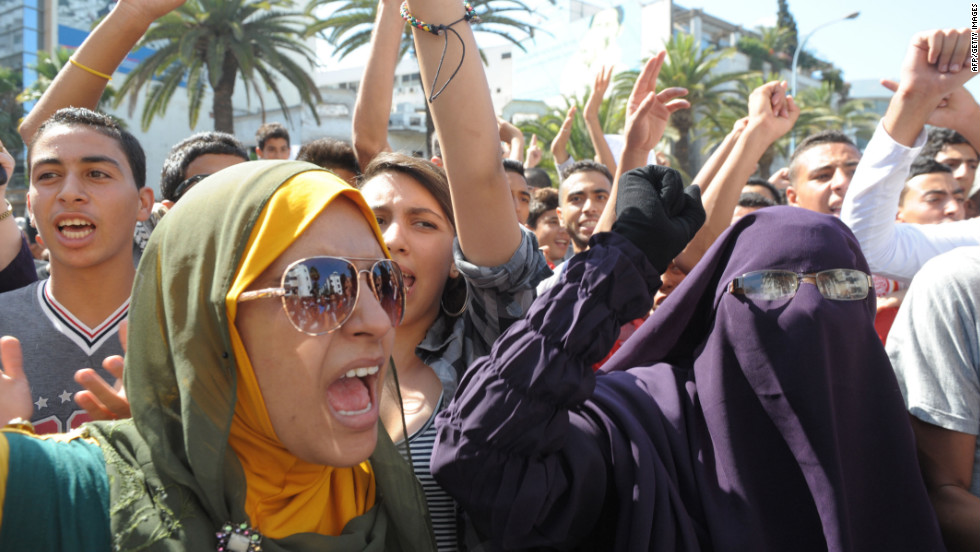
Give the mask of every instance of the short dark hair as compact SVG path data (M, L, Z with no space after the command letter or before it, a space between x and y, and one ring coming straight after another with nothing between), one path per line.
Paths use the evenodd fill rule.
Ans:
M516 160L508 158L504 158L503 161L503 166L505 171L515 173L525 177L525 173L524 168L522 163Z
M137 189L141 189L145 186L146 178L146 160L145 153L137 138L123 128L110 116L84 108L71 107L60 109L53 114L35 131L28 148L28 169L30 165L33 146L46 131L57 126L84 126L116 141L119 145L124 154L132 172Z
M920 152L920 157L927 157L931 159L935 158L947 145L952 145L967 144L976 153L978 152L966 138L956 131L951 129L935 127L929 130L927 141Z
M275 122L262 124L256 132L255 137L259 149L264 149L266 141L271 138L284 138L288 144L290 140L289 134L286 128L281 123Z
M900 193L898 205L903 207L909 188L907 183L912 179L922 175L938 173L952 174L952 169L945 165L936 161L933 156L927 156L920 154L912 163L909 174L905 180L906 184Z
M952 174L952 169L948 166L938 162L931 156L919 155L913 162L910 168L909 174L906 179L906 182L920 175L936 173L945 173Z
M796 171L798 158L806 151L814 147L822 145L838 143L846 144L857 150L857 146L854 143L847 135L840 131L836 130L825 130L808 136L800 143L792 154L789 163L789 178L792 185Z
M549 172L539 167L532 167L530 168L525 168L525 177L530 187L537 188L553 188L553 182Z
M548 187L549 188L539 188L532 191L532 199L530 205L529 216L527 222L527 226L533 229L537 226L538 219L546 212L557 209L559 202L559 196L556 189Z
M297 160L310 162L327 169L340 169L347 170L356 175L362 174L353 148L349 143L328 138L320 138L307 143L301 147L297 156Z
M761 194L754 192L746 192L741 194L737 205L742 207L757 208L767 207L776 205L776 203Z
M572 175L579 172L586 172L590 171L602 173L612 184L613 176L607 167L604 165L595 161L586 159L584 160L577 161L563 170L561 175L562 181L566 180Z
M773 196L775 198L776 204L785 204L785 199L781 191L768 181L758 176L752 176L747 180L746 186L758 186L766 188Z
M195 134L174 145L164 162L161 174L160 188L162 196L169 201L176 201L174 194L177 188L186 178L187 167L196 159L207 154L223 154L241 157L244 161L248 161L249 157L242 143L230 134L219 132L208 131Z

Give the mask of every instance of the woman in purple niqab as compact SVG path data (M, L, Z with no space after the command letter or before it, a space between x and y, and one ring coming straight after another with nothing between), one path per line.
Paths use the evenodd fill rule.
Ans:
M892 369L873 329L874 295L855 301L827 300L814 285L802 283L794 296L765 302L727 291L732 280L755 270L780 269L802 274L842 268L869 271L855 238L839 220L797 208L776 207L749 214L724 233L684 282L593 378L590 367L613 344L618 326L648 308L659 279L633 244L613 233L595 236L592 249L570 261L565 283L538 299L527 317L512 327L465 377L451 407L440 417L439 441L432 460L437 479L459 500L476 524L505 549L543 547L605 550L943 550L941 537L920 476L907 415Z

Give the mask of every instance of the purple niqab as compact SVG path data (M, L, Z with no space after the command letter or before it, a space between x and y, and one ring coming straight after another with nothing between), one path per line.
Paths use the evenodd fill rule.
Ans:
M439 418L439 439L432 459L436 478L457 498L480 528L507 549L537 546L605 550L943 550L942 540L918 468L909 421L892 369L873 329L874 295L861 302L823 299L814 285L802 284L794 298L759 302L726 291L730 280L750 271L772 268L806 273L835 268L868 269L855 238L839 220L797 208L775 207L749 214L722 235L691 274L593 378L589 367L614 343L617 327L653 301L639 292L651 269L636 249L617 236L594 237L592 249L570 261L563 284L537 300L529 313L498 340L491 355L473 364L450 407Z

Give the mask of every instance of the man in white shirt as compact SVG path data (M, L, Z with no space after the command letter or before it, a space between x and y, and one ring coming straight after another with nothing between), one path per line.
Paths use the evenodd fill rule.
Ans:
M912 162L925 144L925 123L958 131L972 143L980 143L980 107L962 85L975 75L969 68L970 29L921 32L912 39L901 70L901 80L886 113L866 149L843 202L841 217L856 235L873 272L907 282L929 258L959 246L980 244L980 218L937 225L897 224L896 220L899 198Z

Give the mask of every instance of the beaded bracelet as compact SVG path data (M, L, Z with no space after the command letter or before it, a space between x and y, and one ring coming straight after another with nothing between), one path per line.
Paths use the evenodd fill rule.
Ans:
M421 30L437 35L442 31L447 29L453 25L462 21L469 21L475 18L475 10L471 4L467 1L463 3L465 10L464 17L447 25L438 25L434 26L430 24L421 21L417 19L410 13L407 0L401 4L400 13L402 18L411 25Z
M479 17L475 15L475 10L469 2L464 0L465 13L461 18L448 24L433 25L420 21L410 13L407 0L401 4L400 12L403 19L415 28L438 36L440 32L444 33L444 44L443 51L432 82L431 89L435 89L445 58L448 47L448 36L451 31L461 43L461 58L456 68L439 90L430 95L428 99L430 104L442 93L460 70L465 56L465 44L457 31L451 27L461 22L480 22Z

